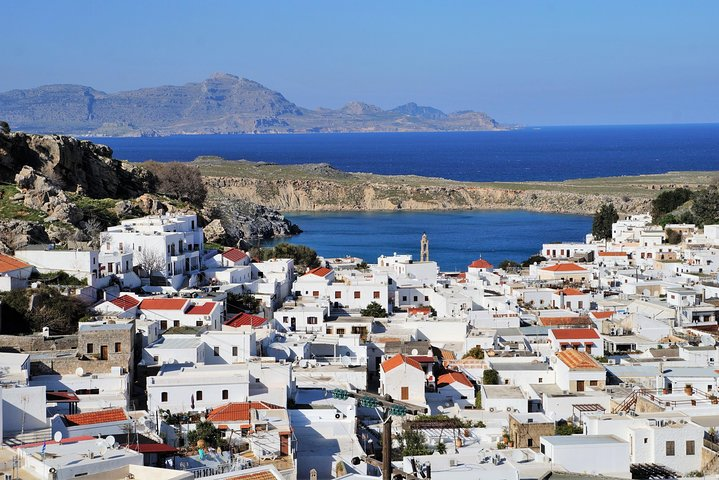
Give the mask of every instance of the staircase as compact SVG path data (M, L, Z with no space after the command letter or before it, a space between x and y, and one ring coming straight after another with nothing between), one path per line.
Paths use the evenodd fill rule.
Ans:
M641 390L634 390L616 407L611 412L617 414L615 413L627 412L631 410L636 404L638 398L641 393Z

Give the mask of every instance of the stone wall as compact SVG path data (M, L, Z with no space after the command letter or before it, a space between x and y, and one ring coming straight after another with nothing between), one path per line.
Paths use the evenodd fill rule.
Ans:
M22 336L16 335L0 335L0 350L5 351L12 351L22 353L26 353L38 351L64 350L77 348L77 335L53 336L46 338L39 334Z

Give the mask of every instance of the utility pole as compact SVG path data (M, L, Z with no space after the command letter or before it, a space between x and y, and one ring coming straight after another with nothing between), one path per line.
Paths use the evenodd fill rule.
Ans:
M369 408L382 408L381 418L383 423L382 438L382 464L376 460L367 456L357 457L352 460L355 465L362 461L374 466L381 466L382 474L382 480L393 480L393 475L409 480L422 480L423 477L392 468L391 457L392 434L391 430L392 424L392 415L403 416L407 414L414 415L427 412L427 408L392 399L389 395L382 396L366 391L351 392L341 389L335 389L330 392L333 398L345 400L352 397L357 400L357 405Z

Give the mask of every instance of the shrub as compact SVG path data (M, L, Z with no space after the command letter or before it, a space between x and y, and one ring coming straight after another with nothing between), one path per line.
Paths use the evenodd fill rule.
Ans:
M232 293L228 293L227 298L227 302L228 312L235 313L244 312L254 314L260 310L261 305L261 301L251 294L249 293L236 294Z
M661 192L652 202L652 207L651 214L654 221L656 222L663 216L671 212L691 199L692 193L688 188L678 188L673 190Z
M86 316L88 311L85 305L75 297L65 296L53 288L45 286L35 289L17 290L0 294L2 322L2 333L12 334L37 332L47 325L53 334L71 334L77 331L78 322ZM29 310L31 297L33 297L33 309Z
M666 235L667 243L669 244L673 244L675 245L681 243L682 239L682 234L680 231L676 231L672 229L667 229L666 231Z
M157 162L151 161L144 164L145 168L151 172L156 178L156 188L157 192L179 200L186 201L196 206L202 206L207 196L207 191L198 168L190 164L181 162Z
M364 316L378 318L383 318L387 317L387 312L384 307L382 307L379 303L372 301L374 302L369 303L366 308L360 310L360 314Z
M311 268L319 267L319 259L315 250L307 246L284 243L281 243L271 248L254 248L249 251L251 258L257 258L261 260L266 260L274 258L289 258L293 259L296 269Z
M398 440L402 456L409 456L426 455L431 453L424 436L419 430L407 430L406 432L397 435L397 440Z
M207 447L214 447L221 446L225 443L221 436L221 431L209 422L201 422L196 425L196 429L188 433L188 444L192 446L196 446L199 440L204 440Z
M536 263L538 264L547 260L547 258L541 255L533 255L523 262L522 263L522 267L528 267Z
M485 355L481 347L482 346L477 345L469 350L466 354L464 354L462 358L468 358L483 359Z
M719 222L719 191L715 185L708 188L703 189L695 193L691 212L696 223L700 225L714 224Z
M499 385L499 372L494 369L488 369L483 372L483 384L488 385Z
M555 435L565 435L582 434L584 429L580 426L566 421L561 421L556 424L555 430Z

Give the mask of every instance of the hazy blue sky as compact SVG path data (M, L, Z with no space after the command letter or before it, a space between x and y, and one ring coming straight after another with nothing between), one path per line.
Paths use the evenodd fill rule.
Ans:
M3 56L0 78L0 91L52 83L82 83L106 91L198 81L220 70L253 79L283 93L290 100L304 107L338 107L354 98L389 108L412 100L448 111L466 109L483 110L501 121L537 125L702 122L719 122L719 2L715 1L437 1L355 1L250 2L228 1L73 1L69 2L24 0L3 3Z

